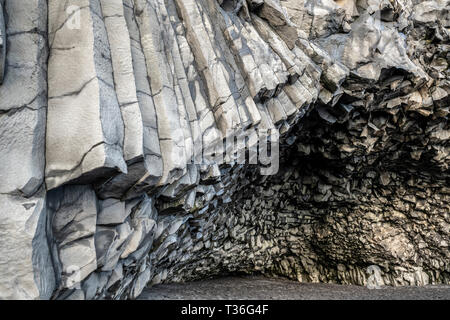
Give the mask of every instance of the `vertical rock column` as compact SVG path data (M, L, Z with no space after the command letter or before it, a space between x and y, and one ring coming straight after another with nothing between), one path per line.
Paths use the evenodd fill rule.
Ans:
M46 118L47 92L47 40L45 35L47 31L47 4L45 0L8 0L0 2L4 16L0 14L0 26L6 21L6 29L1 28L0 60L6 58L3 81L0 86L0 276L0 299L49 299L55 286L53 268L46 237L46 228L45 191L43 190Z
M54 271L46 234L47 214L45 202L45 192L41 191L29 198L9 195L0 195L0 299L49 299L55 287L55 280Z
M134 11L134 4L133 0L123 0L123 5L125 17L130 38L131 50L137 95L142 117L144 129L144 150L145 156L144 161L145 167L149 174L154 180L158 180L162 176L163 166L161 156L161 152L158 134L158 126L155 108L151 94L148 78L145 58L140 38L140 34Z
M47 120L46 179L48 190L70 181L87 183L116 169L122 172L128 172L123 155L124 125L115 89L108 38L102 16L99 0L66 1L49 0L49 40L50 50L48 80L48 116ZM129 151L132 153L140 151Z
M143 159L143 130L142 119L136 94L136 87L131 53L130 38L124 16L123 5L122 0L101 0L101 5L110 46L115 86L117 96L120 107L125 129L124 148L124 157L127 162L134 162Z
M169 43L163 38L164 32L162 25L162 18L160 8L160 4L156 2L148 2L141 0L134 0L135 12L139 12L136 17L138 23L143 51L146 60L147 72L149 79L158 122L158 128L161 151L163 158L163 174L160 184L170 183L183 175L186 171L186 154L183 128L180 122L180 118L174 84L173 75L173 66L169 64L169 57L168 53L170 50Z
M129 147L133 148L133 142L142 144L143 157L128 160L128 173L120 174L99 182L96 186L96 192L102 198L114 197L119 198L134 198L146 190L154 188L162 176L163 172L163 166L158 131L158 126L155 108L149 84L145 58L140 39L140 35L134 11L134 0L114 1L103 1L102 5L111 46L114 70L118 99L126 101L135 96L137 100L141 119L138 119L134 103L129 104L125 101L121 108L125 126L125 158L127 159L127 151ZM130 132L139 132L131 128L142 130L142 142L137 141L139 136L134 134L134 138L130 138ZM132 79L129 75L129 71L133 72ZM142 127L137 128L140 123Z
M178 51L184 67L184 71L179 72L180 83L185 99L186 109L188 113L194 142L194 155L195 159L194 163L199 164L204 160L205 150L207 154L209 148L211 152L214 152L222 142L222 135L217 126L214 116L207 99L203 82L197 69L194 56L186 37L186 30L178 14L174 0L167 2L168 13L174 29L176 33L177 45L173 50ZM200 130L201 138L197 137L197 130ZM185 86L188 86L189 94L186 93ZM196 117L192 114L196 111ZM197 122L199 129L196 129ZM181 66L177 65L178 69Z

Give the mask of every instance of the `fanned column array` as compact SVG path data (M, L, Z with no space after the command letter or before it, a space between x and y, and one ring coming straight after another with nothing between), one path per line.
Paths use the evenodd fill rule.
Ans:
M87 0L83 2L49 1L49 109L47 129L47 187L51 189L66 183L94 183L96 191L102 198L112 197L130 199L145 191L172 183L186 174L188 164L214 165L214 155L229 151L233 154L241 152L242 147L221 148L224 140L237 134L250 137L250 144L256 146L259 138L256 132L275 128L274 123L286 133L290 128L303 105L312 103L314 94L299 77L313 77L318 75L304 72L309 64L287 47L276 31L254 14L248 17L256 22L251 23L225 10L215 1L113 1ZM77 17L80 29L73 28ZM212 17L219 23L211 23Z
M123 4L121 0L101 0L101 8L110 46L112 64L115 88L116 93L121 112L124 125L124 137L123 148L124 158L127 163L132 163L143 160L144 155L143 140L143 124L137 96L132 56L131 50L130 37L124 16Z

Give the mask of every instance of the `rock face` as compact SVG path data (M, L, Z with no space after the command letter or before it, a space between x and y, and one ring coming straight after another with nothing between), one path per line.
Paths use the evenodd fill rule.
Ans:
M0 271L2 278L0 285L2 299L30 299L37 298L46 299L50 298L55 288L55 277L52 260L47 241L46 199L45 193L42 189L32 197L26 198L10 195L0 195L2 205L0 231L0 249L2 253L0 260Z
M0 2L0 85L3 81L5 67L6 49L6 34L4 18L3 6L3 2Z
M6 21L6 32L2 33L3 43L2 48L7 48L3 82L0 88L0 211L1 220L0 235L0 290L2 298L19 299L50 298L56 286L53 263L48 244L46 197L44 182L46 120L47 106L47 67L46 63L48 55L47 38L47 7L45 1L6 0L0 2L4 12L0 18L0 22Z
M56 1L48 1L49 13L49 78L46 165L46 183L48 188L52 189L73 180L80 182L88 181L108 172L112 172L116 168L123 172L127 171L124 155L124 123L114 85L112 59L107 32L99 1ZM71 20L67 9L77 5L80 9L73 9L72 15L80 18L79 26L70 25ZM81 119L76 117L82 113Z
M0 0L0 297L23 299L135 299L147 285L190 280L230 273L259 273L284 276L304 282L330 282L369 285L419 285L450 282L450 175L450 130L448 122L450 95L450 1L385 0L245 0Z

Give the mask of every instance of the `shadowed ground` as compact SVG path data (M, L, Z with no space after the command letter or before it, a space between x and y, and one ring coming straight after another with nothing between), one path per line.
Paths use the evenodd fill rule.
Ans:
M450 285L416 287L387 287L371 290L362 286L326 284L299 283L294 281L278 278L267 278L259 276L230 277L192 282L181 284L164 284L154 286L145 290L139 298L141 300L155 300L188 299L196 300L211 299L223 300L246 299L304 300L315 299L338 299L351 300L355 299L370 300L396 300L403 299L422 300L426 299L439 300L450 300Z

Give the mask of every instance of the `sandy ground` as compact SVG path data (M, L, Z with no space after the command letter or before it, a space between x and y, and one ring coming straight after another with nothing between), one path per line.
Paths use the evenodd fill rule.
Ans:
M308 300L312 299L351 300L396 300L403 299L422 300L426 299L439 300L450 300L450 285L418 287L384 287L380 289L370 289L361 286L345 285L300 283L286 279L270 278L259 276L234 276L223 278L178 284L164 284L154 286L145 290L139 298L141 300L175 300L179 299L196 300L212 299L217 300L267 300L271 299L278 300Z

